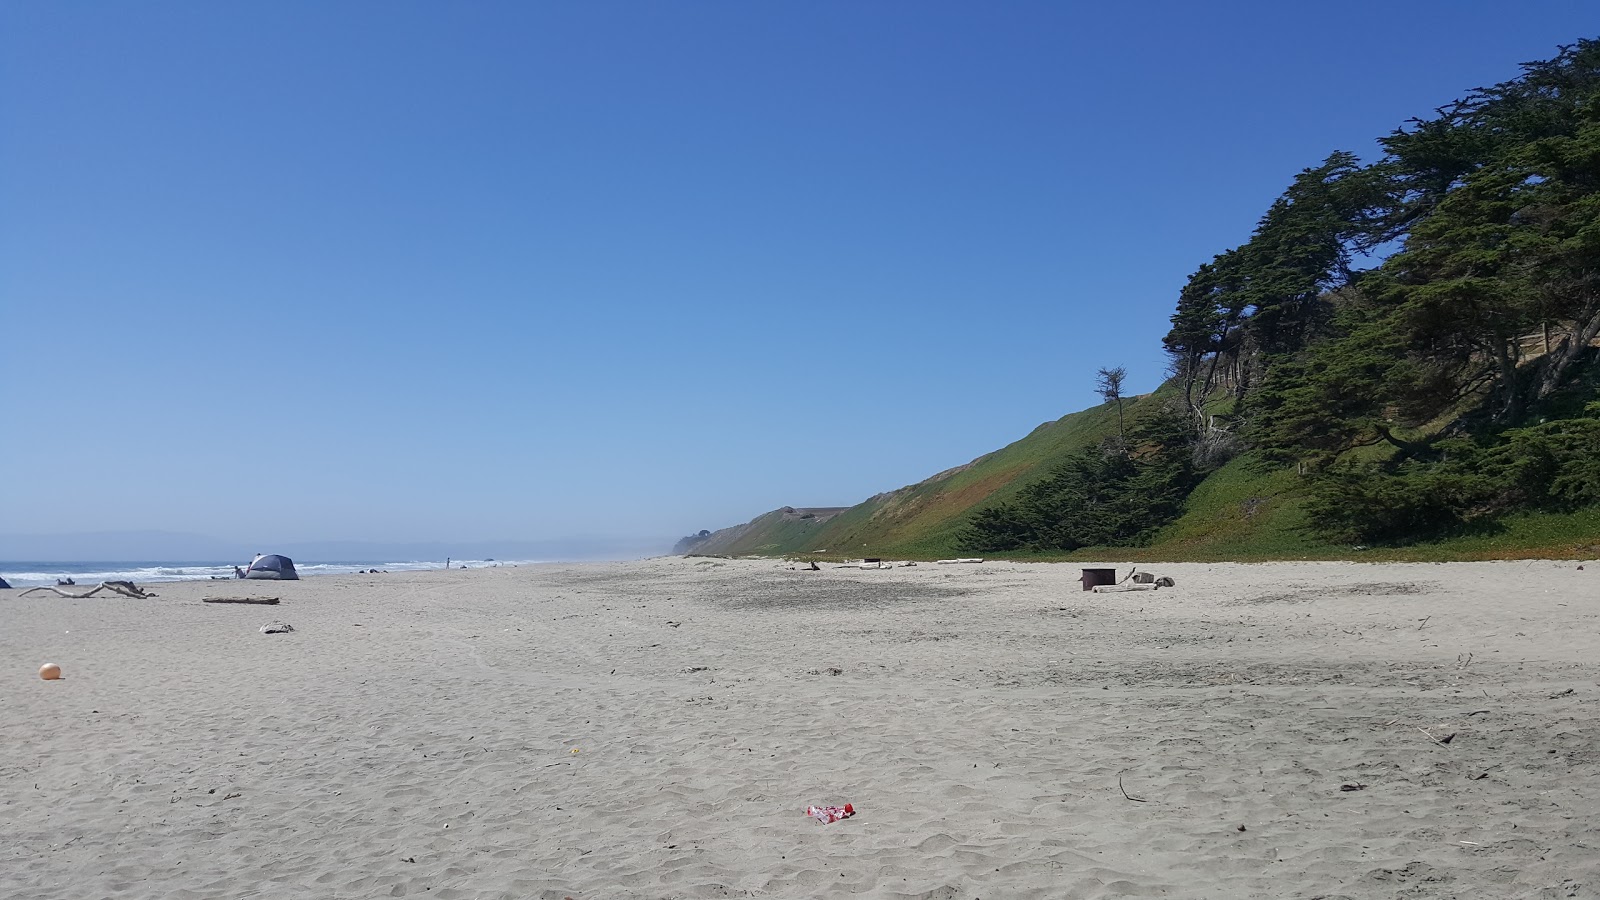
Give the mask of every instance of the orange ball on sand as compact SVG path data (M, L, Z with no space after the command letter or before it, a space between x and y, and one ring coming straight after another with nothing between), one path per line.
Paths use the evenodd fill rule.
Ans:
M39 677L44 680L57 680L61 678L61 671L60 666L54 663L44 663L39 670Z

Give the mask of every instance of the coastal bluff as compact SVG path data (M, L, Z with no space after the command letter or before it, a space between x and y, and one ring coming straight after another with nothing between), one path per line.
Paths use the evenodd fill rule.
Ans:
M746 523L684 537L678 541L673 550L675 555L758 555L784 553L798 546L807 545L823 526L850 507L819 507L801 508L786 506L757 517Z

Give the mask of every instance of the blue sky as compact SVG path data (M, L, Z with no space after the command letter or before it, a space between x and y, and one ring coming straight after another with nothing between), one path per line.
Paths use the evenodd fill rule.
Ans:
M1375 137L1600 28L1592 3L1180 3L674 2L0 4L0 534L159 528L246 540L456 540L675 535L733 524L780 505L849 505L1006 445L1042 422L1091 405L1095 369L1122 364L1136 392L1160 382L1162 337L1178 288L1197 265L1240 241L1296 172L1340 148L1372 156Z

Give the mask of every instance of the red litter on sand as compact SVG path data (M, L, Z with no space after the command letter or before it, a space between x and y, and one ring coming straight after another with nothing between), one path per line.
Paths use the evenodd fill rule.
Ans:
M807 806L806 814L824 824L835 822L855 815L853 804L847 803L842 806Z

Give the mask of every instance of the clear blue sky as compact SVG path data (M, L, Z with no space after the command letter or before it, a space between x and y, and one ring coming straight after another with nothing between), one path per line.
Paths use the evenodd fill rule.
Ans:
M159 528L253 541L533 539L581 534L666 537L732 524L781 505L850 505L1020 439L1039 423L1091 405L1095 369L1123 364L1135 392L1156 387L1163 367L1159 344L1178 289L1197 264L1240 242L1294 173L1339 148L1373 156L1376 136L1600 28L1593 2L1274 3L588 2L275 2L3 3L0 14L0 534Z

